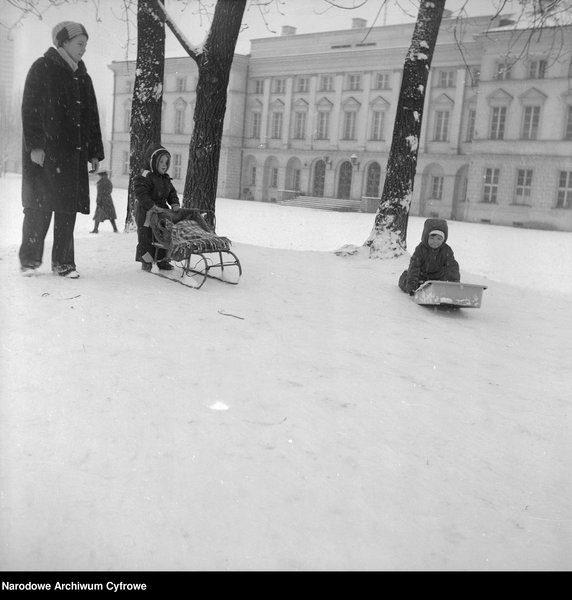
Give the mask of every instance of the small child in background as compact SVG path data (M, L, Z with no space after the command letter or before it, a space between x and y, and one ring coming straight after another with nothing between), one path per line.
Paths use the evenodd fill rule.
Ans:
M171 177L167 174L170 164L171 155L166 148L160 145L156 145L149 148L147 155L148 169L144 170L134 178L134 191L136 199L136 211L135 218L137 226L138 240L135 260L142 263L141 268L145 271L151 271L156 249L152 242L153 241L151 228L144 225L146 220L147 212L154 206L175 211L180 210L180 202L176 191L172 183ZM158 268L162 270L172 270L173 266L166 257L166 250L158 248L157 261Z
M98 172L99 179L96 184L97 191L96 204L96 208L93 219L94 221L94 228L90 233L98 234L99 223L109 219L115 233L119 232L116 225L116 213L112 198L113 185L108 176L108 172L104 170Z
M398 284L401 290L412 295L417 288L426 281L431 280L460 282L460 274L459 265L454 256L453 250L446 242L448 238L448 229L447 220L431 218L425 221L423 230L421 243L417 246L410 260L409 268L401 274Z

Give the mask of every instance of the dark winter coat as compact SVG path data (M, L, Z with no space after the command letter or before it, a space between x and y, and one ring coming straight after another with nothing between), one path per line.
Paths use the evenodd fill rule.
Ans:
M156 145L149 148L146 154L146 163L149 169L144 169L139 175L135 176L133 183L135 196L137 201L136 210L136 222L138 227L144 226L145 221L148 210L155 206L165 209L169 209L180 205L179 199L176 191L172 183L171 177L167 173L162 175L157 172L156 168L158 160L161 155L166 154L170 156L168 152L163 146Z
M23 140L22 178L22 202L24 207L67 213L90 213L88 161L94 158L103 161L104 155L96 97L91 79L83 62L79 62L77 70L73 72L71 68L55 48L51 48L31 65L25 83L22 106ZM34 149L44 149L45 157L43 168L31 161L30 152Z
M453 250L446 242L448 238L448 226L446 220L433 218L425 220L422 236L422 241L416 248L410 260L409 268L402 276L403 291L410 292L415 290L424 282L430 280L450 281L455 282L460 281L460 274L459 265L454 256ZM428 244L429 233L434 230L438 230L444 233L444 242L436 249L431 248Z
M97 189L96 208L94 216L94 220L101 222L108 220L115 220L117 217L111 194L114 186L108 176L101 174L96 185Z

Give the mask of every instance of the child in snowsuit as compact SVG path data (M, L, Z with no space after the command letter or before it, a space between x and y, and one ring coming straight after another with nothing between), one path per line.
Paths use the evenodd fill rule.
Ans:
M108 176L108 171L98 171L99 179L96 185L97 189L96 208L93 219L94 221L94 228L90 233L98 234L99 223L109 219L115 233L119 232L116 225L116 213L112 197L113 185Z
M173 266L166 257L166 250L156 248L152 243L152 233L151 228L145 226L147 211L155 206L165 209L169 209L176 212L180 210L180 203L177 193L167 172L170 165L171 154L162 145L156 145L149 148L147 155L147 168L134 178L134 191L136 199L136 211L135 218L137 226L138 240L135 260L142 263L142 270L151 271L154 256L157 249L157 267L162 270L172 270Z
M409 268L400 275L398 284L401 290L412 295L417 288L426 281L431 280L460 282L460 274L459 265L454 256L453 250L446 242L448 238L448 226L446 220L431 218L425 221L423 230L421 243L416 248L410 260Z

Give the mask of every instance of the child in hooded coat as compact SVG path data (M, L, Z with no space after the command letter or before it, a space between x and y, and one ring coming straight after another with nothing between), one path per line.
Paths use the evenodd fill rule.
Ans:
M134 191L136 199L136 212L135 217L137 226L138 240L135 260L142 263L142 270L151 271L156 249L153 243L151 228L145 226L147 212L155 206L174 211L180 211L180 204L178 196L171 179L167 172L170 165L171 156L167 149L160 145L150 146L147 152L147 159L148 169L144 170L134 178ZM159 269L172 271L173 267L166 257L166 250L157 248L157 265Z
M417 288L426 281L431 280L460 282L460 274L459 265L454 256L453 250L446 242L448 238L448 226L446 220L431 218L425 221L423 230L421 243L417 246L410 260L409 268L401 274L398 284L401 290L412 295Z

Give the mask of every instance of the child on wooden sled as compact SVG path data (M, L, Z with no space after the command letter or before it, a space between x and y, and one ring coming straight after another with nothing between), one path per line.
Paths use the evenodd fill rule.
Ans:
M460 282L460 274L459 265L454 256L453 250L446 242L448 238L448 229L447 220L431 218L425 221L422 236L421 242L416 248L410 260L409 268L402 273L399 279L398 284L401 290L412 295L418 287L426 281L433 280L456 282Z
M173 270L170 257L178 260L185 252L187 247L191 246L208 249L227 249L231 242L226 238L216 236L198 209L189 209L181 208L178 196L168 172L171 156L167 149L160 145L150 147L147 154L148 168L134 178L134 190L136 198L136 218L138 238L135 260L142 263L141 268L145 271L151 271L155 259L160 270ZM159 248L154 241L159 243Z

